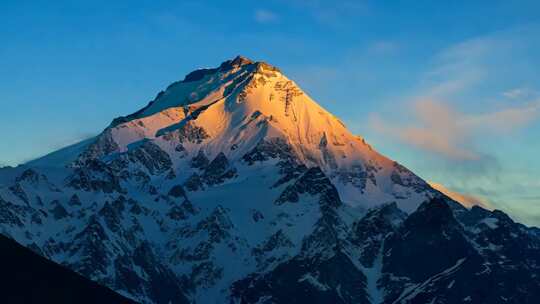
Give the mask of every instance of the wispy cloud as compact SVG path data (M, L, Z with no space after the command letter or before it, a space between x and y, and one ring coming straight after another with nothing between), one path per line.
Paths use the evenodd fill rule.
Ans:
M262 23L263 24L275 22L279 19L278 15L273 12L269 10L263 9L257 9L254 14L254 18L258 23Z
M526 126L540 117L540 100L523 105L507 108L497 111L475 115L464 116L461 122L464 127L472 130L473 131L483 131L498 134L495 132L511 132Z
M316 0L288 0L284 2L288 5L293 5L310 14L311 14L316 21L322 24L332 26L339 26L344 24L344 18L356 18L368 14L370 11L370 7L366 1L354 0L338 0L334 1Z
M510 99L516 100L517 99L527 98L531 97L534 93L533 91L527 88L521 87L520 88L516 88L506 91L502 93L503 95L504 96Z
M490 84L493 95L499 95L496 87L501 86L506 87L514 81L521 81L530 82L535 80L534 72L526 62L532 60L527 50L535 49L538 42L537 34L540 28L532 25L495 32L460 42L443 49L432 58L422 81L421 94L440 97L448 97L454 94L474 90L481 87L486 91L491 89L482 85ZM504 96L515 98L527 98L531 90L520 85L510 89L505 89Z
M475 143L479 140L487 139L509 134L525 127L540 118L540 97L532 94L532 90L520 87L505 91L502 96L494 89L489 93L489 84L505 85L500 74L502 70L500 61L506 60L514 54L516 46L524 46L527 42L520 36L531 35L530 30L514 29L472 39L450 46L434 56L429 67L420 81L420 85L412 95L402 103L393 108L400 110L400 116L407 116L409 120L395 121L395 115L386 115L372 114L370 120L372 128L380 133L387 135L413 147L453 160L479 160L487 155L476 150ZM483 96L489 96L488 108L479 106ZM510 98L515 102L510 104L503 99ZM392 117L385 120L381 117Z
M399 49L399 45L396 42L384 40L379 40L381 41L376 41L370 45L369 44L368 51L371 53L377 55L381 55L392 54L396 53Z
M496 111L475 114L463 112L453 108L450 104L431 99L414 101L409 113L413 118L412 122L401 124L384 120L378 115L372 115L370 121L372 128L378 132L392 137L407 145L451 159L460 160L478 160L482 158L483 154L476 151L473 144L479 136L507 134L522 128L540 117L540 100L525 105L506 108Z
M405 144L430 152L450 158L455 159L473 160L479 158L476 153L465 148L465 139L462 129L456 125L456 114L449 108L443 104L428 100L420 102L415 105L413 114L418 120L416 123L401 125L384 120L381 116L373 114L370 118L370 125L376 131L382 134L396 139Z

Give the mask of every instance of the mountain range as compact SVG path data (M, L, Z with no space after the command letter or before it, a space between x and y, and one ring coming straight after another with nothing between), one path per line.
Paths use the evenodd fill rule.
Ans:
M380 154L361 137L351 133L343 122L321 107L276 67L239 56L214 68L195 70L162 91L147 105L132 114L114 119L99 135L14 168L0 168L0 232L44 257L140 303L540 303L540 230L517 223L501 211L463 205L440 192L402 165Z

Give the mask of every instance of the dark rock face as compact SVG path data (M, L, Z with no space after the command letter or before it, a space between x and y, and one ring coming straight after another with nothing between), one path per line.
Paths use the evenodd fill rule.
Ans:
M122 227L121 226L122 213L124 210L124 198L114 201L116 202L111 203L107 201L103 206L98 212L98 213L103 219L107 227L113 232L118 233Z
M197 213L197 209L187 200L186 200L180 205L176 205L172 207L171 208L167 214L168 217L174 220L184 220L188 218L188 217Z
M163 130L158 131L158 135L163 134L163 137L167 140L174 140L180 144L187 143L200 144L206 139L210 137L204 128L197 126L191 121L187 121L177 128L171 131Z
M285 161L281 161L277 164L280 169L279 172L281 175L280 179L273 184L272 187L275 188L287 183L292 180L296 179L306 172L309 169L304 165L291 160L287 160Z
M150 180L150 176L159 175L165 175L167 179L175 178L175 174L172 168L172 162L168 154L164 151L156 144L150 141L142 141L130 148L127 152L115 154L102 160L93 159L77 164L73 173L66 180L67 186L80 190L95 192L96 191L101 191L105 193L125 193L126 190L122 188L121 184L128 180L142 185L151 189Z
M266 263L273 262L273 256L270 261L265 261L264 256L273 251L283 248L293 248L294 244L290 240L282 231L283 230L279 230L272 235L269 239L252 250L252 254L257 257L257 261L260 268L264 268Z
M79 195L73 194L68 203L71 206L81 206L81 202L78 196Z
M337 165L335 157L332 153L328 148L328 140L325 132L323 135L320 140L319 145L319 149L320 149L323 156L324 161L328 166L334 170L337 169Z
M162 265L147 243L143 243L134 250L133 255L124 254L117 257L114 262L115 270L114 275L116 279L114 283L116 289L125 291L135 295L144 295L151 299L153 303L189 303L186 297L183 293L183 284L180 279L176 277L172 271L166 267ZM142 276L135 275L132 268L142 269L147 276Z
M269 273L262 275L254 275L234 283L232 287L232 296L241 303L346 303L370 303L364 289L365 276L357 269L346 255L341 252L328 259L322 260L304 260L297 258L281 264Z
M23 223L17 214L25 213L24 207L18 206L4 200L0 196L0 223L4 225L12 226L16 226L20 227L23 226Z
M124 192L120 185L120 179L111 167L98 160L92 160L86 162L84 166L76 168L73 174L66 179L66 185L78 190L91 191L101 191L105 193L119 192L122 193Z
M47 189L52 192L62 192L57 186L50 182L46 175L41 173L34 169L30 168L24 170L20 175L15 178L15 184L11 187L16 195L18 191L19 192L24 192L24 186L37 187L43 187ZM24 200L21 196L20 198Z
M261 162L266 161L270 159L277 159L286 160L294 158L294 154L289 144L287 144L284 140L279 138L269 140L261 141L253 150L243 156L243 160L250 165L256 162Z
M71 267L73 269L87 277L101 277L107 274L107 270L106 269L109 262L109 254L105 245L111 241L107 235L105 230L96 216L92 216L87 225L81 232L74 237L75 245L71 247L70 255L80 254L83 258L76 262Z
M29 200L28 196L22 187L20 183L19 184L18 182L13 185L9 187L10 192L17 197L27 205L29 204Z
M218 154L210 163L202 151L200 151L198 155L192 160L192 167L197 168L203 171L199 174L197 173L193 173L184 184L187 190L192 191L196 191L204 189L205 185L210 186L221 184L227 180L236 177L236 169L230 165L229 161L223 153Z
M228 231L233 227L233 225L228 216L226 211L222 206L218 206L207 218L197 224L197 230L204 230L208 232L209 238L210 243L216 243L221 241L230 236Z
M228 60L222 63L219 68L221 70L229 70L235 67L252 64L254 62L249 59L245 57L241 56L237 56L232 60Z
M202 169L209 165L209 160L204 153L204 151L200 150L199 150L198 154L192 159L191 163L191 167L193 168Z
M236 169L230 166L229 162L226 156L222 153L219 153L216 157L212 162L210 162L203 172L202 177L207 185L213 185L223 183L227 179L233 178L236 174Z
M394 171L392 172L391 179L395 184L414 189L415 192L419 193L429 188L428 184L410 171L398 163L394 161Z
M185 188L190 191L197 191L203 189L204 189L204 184L202 179L198 174L194 173L193 175L188 178L184 184Z
M202 79L207 75L215 73L218 70L216 69L199 69L187 74L182 82L190 82L197 81Z
M250 165L250 166L256 163L261 163L273 159L277 159L278 161L277 165L279 168L280 178L276 181L272 187L277 187L297 178L307 171L307 167L302 163L298 161L297 157L289 144L285 140L278 138L273 138L271 139L262 141L253 149L242 157L243 161Z
M336 173L338 180L345 184L351 184L355 187L361 190L363 194L367 184L369 181L374 185L378 185L374 174L377 170L375 167L367 165L366 166L356 165L352 165L350 170L344 171L340 171Z
M51 212L56 220L59 220L65 218L69 215L67 211L61 203L57 201L56 201L53 203L54 207L51 211Z
M321 194L321 201L332 204L335 206L341 203L337 190L319 167L314 167L309 169L298 179L291 185L287 186L275 203L279 205L288 202L296 203L300 200L300 195L305 193L310 195Z
M156 258L151 248L147 243L143 243L135 250L133 258L134 263L146 272L150 280L144 284L147 291L146 293L157 303L166 303L179 304L190 303L184 294L181 287L182 283L171 270L162 266Z
M388 240L385 248L386 253L390 252L392 257L384 266L387 271L399 276L404 276L416 280L426 279L429 275L441 272L455 264L459 259L476 255L475 250L468 242L464 236L464 232L459 224L455 219L451 210L443 199L435 199L420 206L418 210L406 219L403 226L393 238Z
M182 186L180 185L175 185L169 190L168 195L177 198L182 197L186 199L187 199L185 192Z
M25 181L33 184L37 184L41 178L45 179L46 181L46 177L37 173L35 170L31 169L26 169L21 175L17 177L15 181L18 183L23 182Z
M157 145L149 141L145 141L143 144L127 153L127 158L133 163L139 163L148 170L151 175L155 175L163 173L171 169L172 165L172 162L168 154L164 151Z
M89 161L95 160L112 153L118 151L119 147L112 137L111 129L107 129L101 133L96 139L78 158L75 162L75 166L83 166Z
M351 242L356 245L362 248L360 255L360 262L366 267L372 267L377 256L381 250L386 237L396 232L403 222L407 217L407 214L400 210L395 203L391 203L382 206L382 207L369 210L366 215L354 223L352 229Z

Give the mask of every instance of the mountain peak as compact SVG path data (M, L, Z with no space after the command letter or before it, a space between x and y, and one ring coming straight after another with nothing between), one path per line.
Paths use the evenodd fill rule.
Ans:
M246 65L253 64L254 62L250 59L246 57L239 55L234 58L234 59L223 62L220 66L221 69L229 69L233 67L238 67Z
M190 73L183 80L172 83L145 107L130 115L116 119L88 146L74 158L72 164L77 166L93 159L109 162L133 150L141 150L130 154L132 158L140 153L142 159L151 150L158 159L171 159L163 165L173 174L183 174L185 162L202 152L211 160L222 153L232 166L256 151L266 155L286 155L286 159L294 159L293 166L318 167L337 185L343 202L370 208L385 202L396 201L400 208L410 211L416 209L418 200L411 197L422 197L430 188L418 177L372 149L363 138L353 135L341 121L318 104L295 83L273 66L261 61L254 61L241 55L221 63L219 67L196 70ZM152 141L154 149L144 149L143 141Z
M223 62L216 68L203 68L195 70L187 74L184 79L181 83L195 82L201 80L206 76L220 72L225 73L232 70L236 68L249 67L253 67L248 71L253 72L259 71L262 67L262 69L271 70L279 72L279 69L263 61L255 61L243 56L239 55L234 58L227 60Z

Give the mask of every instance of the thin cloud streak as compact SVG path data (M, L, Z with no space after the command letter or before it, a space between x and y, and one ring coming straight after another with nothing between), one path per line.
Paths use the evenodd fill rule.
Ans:
M466 114L453 108L448 104L437 100L427 99L414 102L412 109L413 122L404 124L393 123L383 120L379 115L372 115L370 119L370 126L377 132L394 138L410 146L453 160L479 160L483 155L473 149L474 142L477 137L487 135L499 135L503 133L510 133L526 126L540 117L540 100L520 107L517 106L487 113L473 114Z
M263 9L259 9L255 11L254 16L255 21L262 24L271 23L275 22L279 19L277 14L269 10Z
M317 0L288 0L286 1L281 1L287 4L298 8L311 14L316 21L323 25L337 27L345 25L345 20L349 18L358 18L358 16L364 16L371 13L371 9L369 5L366 1L350 0L331 1Z
M525 88L516 88L509 90L502 93L502 95L510 99L517 99L530 97L534 93L532 90Z
M463 121L464 127L473 129L484 129L494 131L509 132L524 127L536 119L540 116L540 100L520 107L516 106L498 111L474 116L465 117Z

